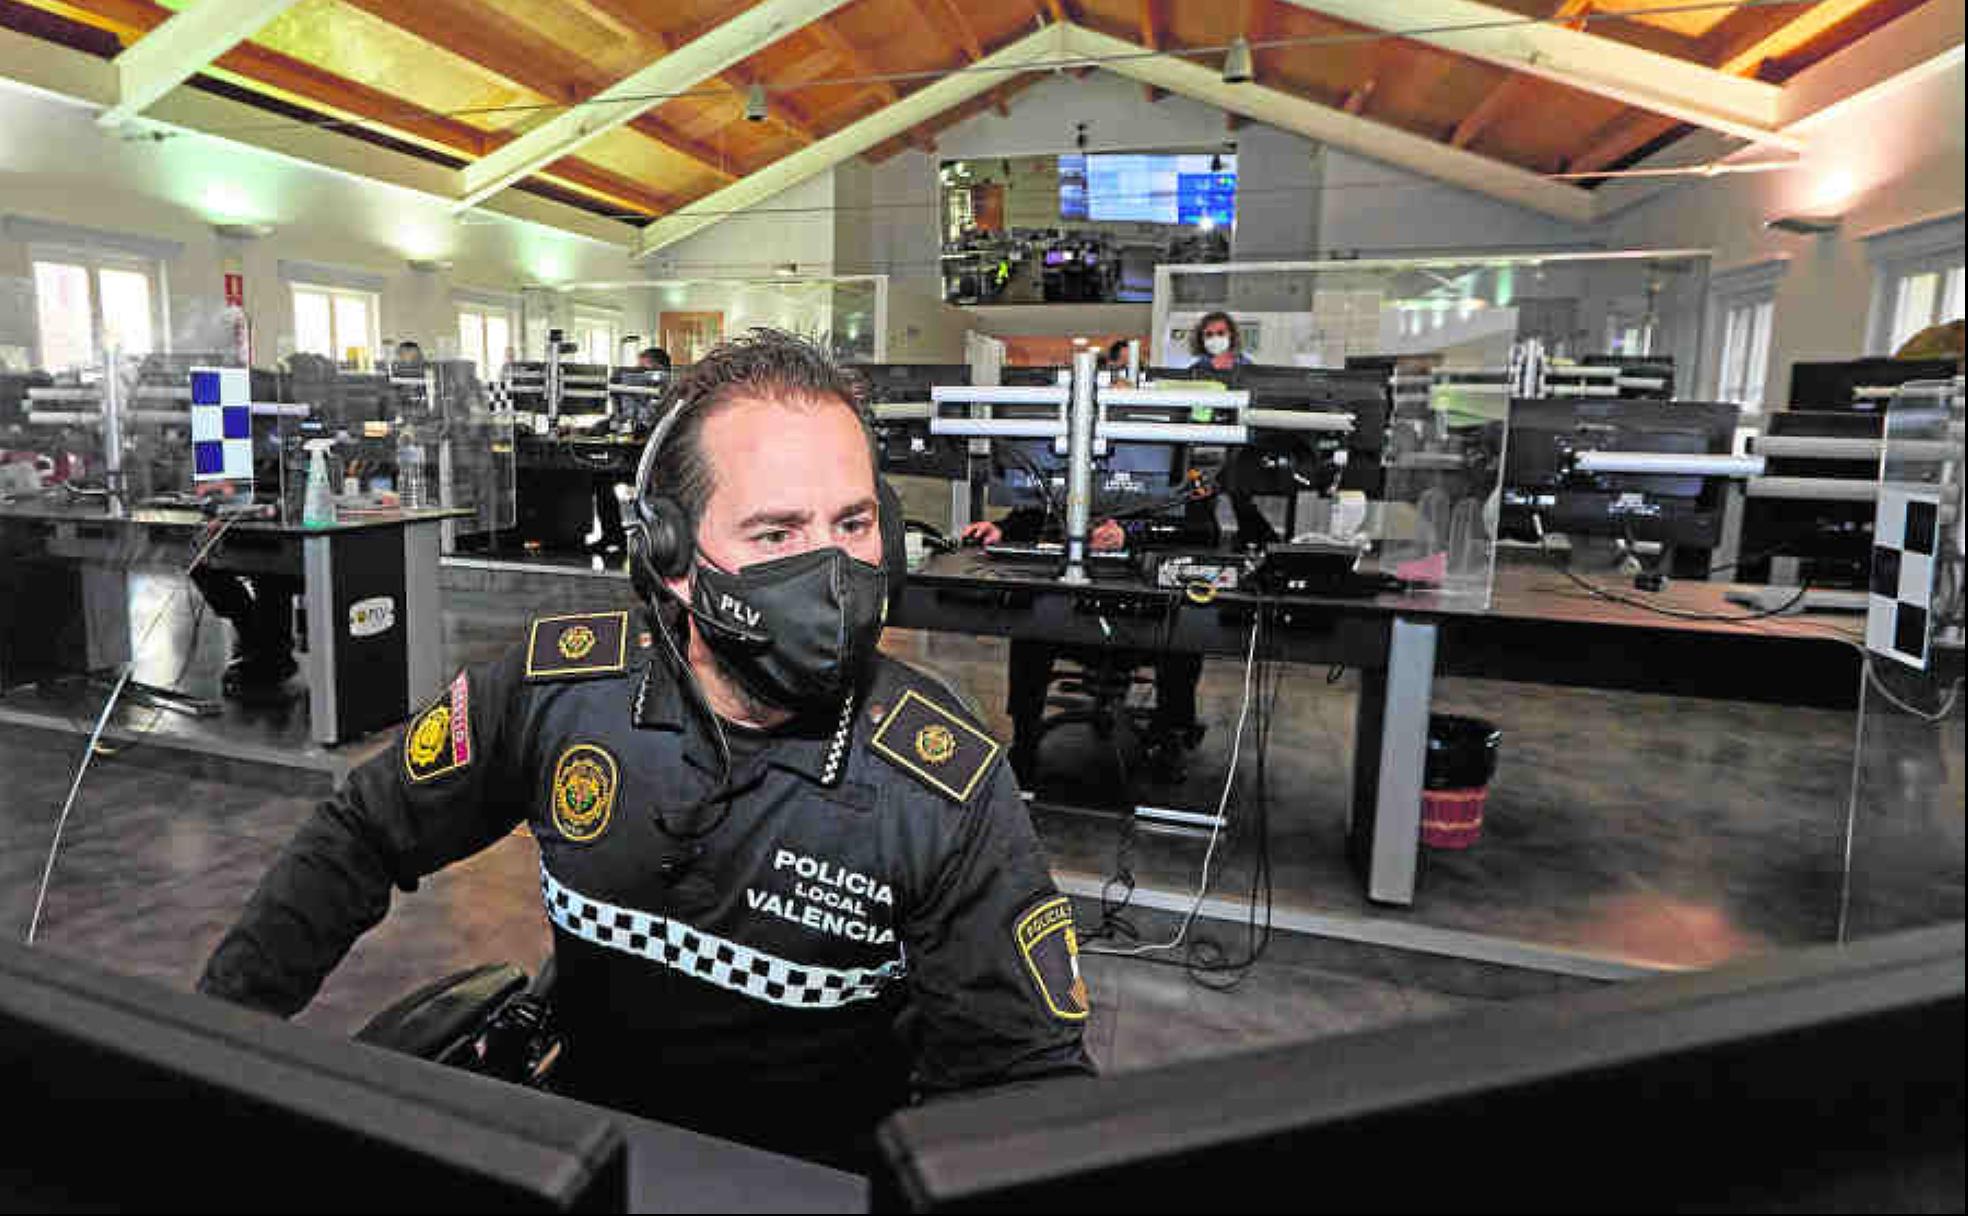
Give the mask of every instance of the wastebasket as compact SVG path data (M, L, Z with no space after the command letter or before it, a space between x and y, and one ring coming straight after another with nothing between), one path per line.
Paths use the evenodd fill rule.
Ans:
M1429 847L1443 849L1467 849L1480 838L1489 783L1495 774L1501 733L1493 724L1480 719L1451 715L1430 715L1423 793L1422 842Z

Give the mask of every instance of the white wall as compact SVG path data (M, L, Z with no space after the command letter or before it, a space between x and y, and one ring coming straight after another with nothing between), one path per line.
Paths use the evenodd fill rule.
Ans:
M165 264L173 345L182 350L210 349L227 259L236 259L243 274L258 363L270 364L292 334L291 297L277 270L281 260L323 263L381 276L381 336L417 338L433 353L455 337L454 287L517 294L529 281L621 280L633 274L625 249L527 223L480 214L462 223L436 198L335 173L217 138L184 134L159 143L97 128L90 109L0 82L0 215L174 242L182 249ZM35 348L28 244L0 234L0 347ZM211 226L218 219L271 223L275 234L247 241L221 238ZM450 270L419 273L406 265L412 257L451 261ZM596 303L620 303L616 293L598 293Z
M1835 115L1808 130L1811 145L1797 170L1685 180L1676 186L1655 190L1608 186L1612 198L1631 202L1602 225L1603 239L1612 246L1713 246L1718 274L1782 258L1787 262L1775 300L1768 402L1787 403L1792 362L1845 359L1863 355L1874 276L1863 238L1963 209L1964 138L1963 69L1958 60L1952 67ZM1826 236L1794 236L1764 228L1768 218L1810 212L1843 213L1840 230ZM1688 141L1659 153L1650 164L1698 163L1705 142ZM1703 355L1702 394L1712 391L1716 352L1712 335ZM1851 192L1842 200L1821 197L1843 177Z
M1593 230L1498 200L1339 148L1325 147L1322 153L1317 231L1320 243L1329 256L1388 257L1483 250L1585 249L1595 244Z

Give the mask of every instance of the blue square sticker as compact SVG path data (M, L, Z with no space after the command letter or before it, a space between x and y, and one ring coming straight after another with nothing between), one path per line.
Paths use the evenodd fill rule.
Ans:
M224 473L224 453L222 443L201 441L194 444L195 464L196 473L200 475L215 475Z
M250 439L251 433L250 406L227 405L222 407L223 423L223 437L227 439Z
M197 404L218 405L221 399L220 377L218 371L194 371L191 376L192 403Z

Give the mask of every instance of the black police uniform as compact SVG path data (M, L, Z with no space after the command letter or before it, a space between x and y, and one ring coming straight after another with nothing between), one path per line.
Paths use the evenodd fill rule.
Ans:
M460 673L442 696L405 727L398 746L360 768L297 835L208 963L200 990L287 1016L302 1008L357 937L386 913L391 892L489 845L525 821L540 846L542 893L556 943L555 1015L569 1042L555 1085L576 1096L773 1148L852 1165L863 1158L874 1122L911 1097L1093 1068L1081 1042L1091 1003L1079 972L1069 904L1058 894L1000 748L935 680L881 657L860 692L817 720L734 740L734 796L727 808L679 817L716 787L721 770L705 719L627 611L539 619L525 647Z

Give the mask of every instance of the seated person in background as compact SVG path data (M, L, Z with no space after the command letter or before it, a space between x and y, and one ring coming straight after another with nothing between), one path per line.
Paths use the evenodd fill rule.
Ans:
M1055 1075L1093 1072L1082 1038L1091 1009L1070 916L1002 756L946 687L877 650L890 562L874 459L876 447L860 384L804 338L758 329L698 361L681 387L682 415L654 454L637 512L634 584L645 610L549 616L499 659L465 667L385 753L356 769L296 834L205 967L200 992L288 1017L304 1008L360 935L383 919L397 890L531 826L557 965L550 1006L564 1046L550 1080L555 1091L717 1135L849 1166L871 1164L875 1123L909 1101Z
M620 553L626 550L626 535L621 517L617 486L623 484L606 477L596 477L593 484L593 503L599 530L598 538L589 544L589 551L599 554ZM673 364L663 348L651 346L638 351L636 366L640 371L669 371Z
M1151 664L1155 667L1155 703L1147 746L1150 768L1158 780L1177 784L1186 777L1186 753L1198 744L1204 732L1196 717L1196 687L1201 674L1202 656L1194 653L1134 651L1122 648L1109 651L1106 658L1129 667ZM1103 657L1093 651L1014 637L1009 644L1007 710L1014 724L1010 760L1021 782L1029 786L1034 777L1038 743L1054 661L1063 656L1090 663ZM1030 543L1057 537L1045 537L1047 516L1041 508L1021 508L996 521L975 521L965 528L962 539L975 544ZM1089 533L1089 545L1095 551L1112 551L1128 547L1128 527L1122 521L1104 519ZM1193 500L1170 510L1194 515L1212 513L1213 499ZM1131 521L1138 531L1144 521Z
M1128 359L1128 342L1124 339L1118 339L1106 348L1100 366L1112 371L1114 383L1123 384L1127 383Z
M413 340L405 339L396 344L393 360L393 366L420 365L424 362L424 356L420 345Z
M1214 311L1204 315L1191 332L1190 343L1193 359L1191 369L1228 371L1252 362L1242 348L1240 331L1234 319L1226 312Z

